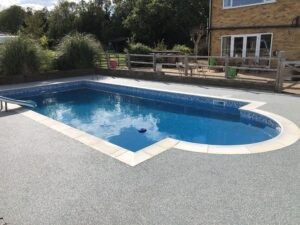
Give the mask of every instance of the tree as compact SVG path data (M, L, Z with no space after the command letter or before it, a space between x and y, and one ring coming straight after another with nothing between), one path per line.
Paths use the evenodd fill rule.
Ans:
M49 39L55 42L56 43L63 37L73 31L76 31L75 20L77 16L76 13L77 7L76 3L72 2L64 1L62 1L51 11L48 22L49 26L48 35Z
M14 5L9 8L4 10L0 12L0 31L9 33L16 34L24 23L25 17L26 17L26 13L24 9L23 10L20 6L16 6Z
M112 5L110 0L83 0L79 1L59 0L54 9L48 12L46 9L38 11L33 11L29 9L26 11L16 5L0 12L0 31L15 33L22 27L22 32L36 39L42 38L52 46L57 44L66 34L77 32L92 34L105 45L113 43L119 47L126 45L126 40L130 40L136 43L139 42L154 47L163 41L168 48L172 47L177 44L183 44L189 47L198 43L198 39L194 29L196 27L206 27L209 9L209 0L114 0Z
M199 46L201 39L205 36L206 32L206 31L205 27L201 26L199 27L197 27L191 30L191 38L193 42L194 46L194 54L197 55L199 51Z
M170 3L169 5L170 0L161 1L151 0L137 0L135 3L133 8L130 13L127 17L124 22L125 27L129 29L131 33L133 40L137 42L141 42L153 46L159 42L163 39L168 43L170 39L167 34L171 32L174 33L172 17L174 13L174 9Z
M111 2L108 0L94 0L88 2L82 1L78 4L77 9L76 27L77 31L81 32L82 33L89 33L94 35L102 42L106 42L108 41L107 36L107 29L110 25L110 18Z
M24 25L22 29L22 33L23 33L30 36L35 39L38 39L44 36L45 32L47 32L47 21L49 12L46 8L44 9L29 13L27 11L27 15L25 19Z
M125 27L130 30L132 38L136 41L145 43L152 46L162 40L164 40L169 47L179 43L191 44L190 37L190 32L193 27L202 25L206 27L208 16L209 0L184 0L186 1L178 0L137 0L135 1L128 1L134 4L133 5L131 10L124 22Z
M126 18L127 18L133 8L134 2L133 0L114 0L114 4L112 5L110 21L109 26L107 26L106 31L107 39L113 44L114 48L120 51L121 51L126 47L127 43L128 40L131 35L130 30L125 27L124 22Z

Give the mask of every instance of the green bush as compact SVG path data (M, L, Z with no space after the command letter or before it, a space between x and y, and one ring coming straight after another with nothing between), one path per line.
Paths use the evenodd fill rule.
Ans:
M172 50L175 51L177 51L183 54L189 54L191 53L191 49L185 45L180 45L178 44L174 46Z
M157 51L163 51L167 50L167 46L164 42L164 40L162 40L156 44L155 49Z
M18 75L34 73L39 72L42 63L42 59L41 48L32 40L23 36L21 37L14 38L5 42L1 47L1 58L0 56L1 72L5 75Z
M104 52L103 51L101 45L96 39L89 35L80 34L79 32L74 34L65 36L60 43L56 49L57 53L56 66L57 64L58 69L66 70L69 69L79 69L94 68L98 65L100 53Z
M126 51L132 54L150 54L152 51L153 50L149 47L141 43L130 43L127 50Z
M56 52L48 49L46 49L41 52L42 58L42 62L41 69L40 69L42 72L54 70L55 68L55 62L56 56Z
M46 49L48 47L49 41L46 35L43 35L39 40L40 45L44 48Z

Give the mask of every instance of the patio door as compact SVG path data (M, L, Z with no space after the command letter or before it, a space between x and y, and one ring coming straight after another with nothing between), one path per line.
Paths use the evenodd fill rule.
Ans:
M238 36L233 38L232 53L232 57L244 57L244 37L240 37Z
M252 58L253 57L257 58L262 57L271 57L272 51L272 34L270 33L265 33L261 34L257 34L235 35L230 35L224 36L222 37L221 46L222 49L221 54L223 56L237 57L241 57L243 58L248 57Z
M258 36L247 36L246 39L246 45L244 49L243 49L245 52L245 56L248 57L258 57L259 55L259 50L257 42L258 43L259 43L258 38Z
M259 55L260 49L258 44L256 43L259 43L259 37L257 36L235 36L232 38L231 51L231 57L244 57L242 58L249 57L258 57Z

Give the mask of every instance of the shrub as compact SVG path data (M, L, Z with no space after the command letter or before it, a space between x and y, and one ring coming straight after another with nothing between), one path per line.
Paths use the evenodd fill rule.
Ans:
M59 44L57 48L57 57L56 62L58 69L66 70L67 69L80 69L93 68L97 66L99 61L99 56L101 52L103 52L101 45L97 40L90 35L86 35L78 33L73 34L65 36Z
M5 75L18 75L34 73L38 72L40 70L42 59L41 52L41 48L31 39L22 36L22 37L13 38L5 42L1 48L1 54L0 61L2 73Z
M178 44L174 46L172 50L175 51L177 51L184 54L189 54L191 53L191 49L185 45L180 45Z
M44 48L46 49L48 47L49 41L46 35L43 35L39 40L40 45Z
M149 47L141 43L130 43L128 47L127 52L128 52L132 54L150 54L152 51L153 50Z
M165 44L163 38L161 41L156 44L155 49L157 51L162 51L167 50L167 45Z
M41 68L40 70L44 72L46 71L50 71L54 69L55 69L55 63L56 55L55 51L49 50L50 49L46 49L41 52L42 58L42 63Z

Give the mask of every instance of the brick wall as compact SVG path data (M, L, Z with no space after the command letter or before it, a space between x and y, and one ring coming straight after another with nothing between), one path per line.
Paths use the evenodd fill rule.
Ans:
M231 9L223 9L223 0L212 0L212 28L229 27L237 27L236 29L217 29L211 31L211 55L215 55L217 56L221 55L221 36L226 35L251 34L260 33L273 33L273 38L272 51L287 51L290 60L300 60L300 27L290 28L260 28L238 29L239 26L256 26L279 25L286 25L291 24L293 18L300 14L300 0L278 0L274 3L252 6L242 7Z
M296 16L300 16L300 0L278 0L273 3L251 6L241 7L230 9L223 9L223 0L212 0L212 27L244 26L269 25L286 25L291 24L293 20Z

